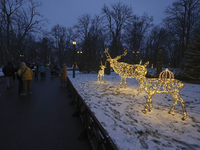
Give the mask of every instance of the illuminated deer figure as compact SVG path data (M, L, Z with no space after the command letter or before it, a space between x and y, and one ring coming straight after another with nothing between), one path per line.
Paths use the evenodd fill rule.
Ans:
M122 57L120 56L125 56L127 54L127 50L125 48L124 54L123 54L112 59L109 53L108 54L108 49L109 48L105 49L104 53L106 53L107 59L107 61L110 61L110 65L113 69L121 78L120 83L117 89L119 89L121 86L124 78L125 88L127 88L127 85L126 78L132 78L141 77L139 76L144 77L146 75L147 71L146 66L150 63L148 62L147 62L143 65L141 65L142 61L140 61L140 64L128 64L124 62L118 62L118 60ZM138 71L136 73L135 71L136 67ZM139 89L140 91L140 88Z
M102 61L101 64L100 68L101 68L98 72L98 76L97 77L99 82L99 76L100 78L100 82L101 82L103 77L105 83L104 73L104 69L107 67L103 66Z
M178 101L181 103L183 112L183 116L182 120L184 120L187 118L187 114L184 101L181 97L179 93L179 90L184 87L183 83L181 81L174 79L174 77L172 73L167 68L165 71L161 72L159 78L152 78L140 77L136 78L140 84L140 92L141 92L143 88L148 94L148 99L147 97L146 104L144 110L141 111L145 114L146 114L148 109L151 113L152 109L152 96L156 93L169 93L174 99L174 105L173 103L171 110L170 108L169 114L175 115L174 114L174 109ZM172 74L170 79L170 75L168 74ZM165 75L162 77L163 73ZM137 73L137 68L136 71ZM169 75L166 75L167 74Z

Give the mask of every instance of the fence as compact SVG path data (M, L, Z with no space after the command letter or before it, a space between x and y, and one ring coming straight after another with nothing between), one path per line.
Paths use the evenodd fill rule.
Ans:
M72 115L78 115L80 118L84 128L84 130L80 133L79 138L80 139L87 137L93 150L118 150L118 149L108 134L97 119L94 115L90 109L86 104L82 98L76 90L69 79L68 77L67 83L68 89L72 97L72 101L71 104L73 104L75 106L76 110L74 114Z

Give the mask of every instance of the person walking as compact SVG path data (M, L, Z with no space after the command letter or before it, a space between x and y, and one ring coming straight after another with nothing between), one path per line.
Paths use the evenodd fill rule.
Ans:
M62 68L60 78L61 83L60 87L66 87L67 75L67 67L65 63L62 65Z
M55 73L55 69L53 64L51 64L50 67L51 77L54 77Z
M18 77L18 73L17 75L18 83L18 94L21 94L23 91L23 86L22 79L19 75ZM21 65L18 63L17 66L19 66L15 68L15 72L17 73L18 71Z
M41 63L38 68L39 73L40 71L41 79L45 79L44 75L45 73L45 69L43 65Z
M2 71L3 71L4 74L6 78L7 85L7 89L9 89L9 88L14 86L13 79L14 73L15 75L15 70L13 65L11 61L9 61L8 60L7 65L4 66Z
M37 65L36 64L35 71L35 79L39 80L38 79L38 70L39 66Z
M23 61L21 64L21 66L18 71L17 74L20 78L21 77L23 85L23 92L19 95L26 95L27 89L28 87L29 93L30 94L32 94L32 82L33 74L32 70L28 67L26 65Z

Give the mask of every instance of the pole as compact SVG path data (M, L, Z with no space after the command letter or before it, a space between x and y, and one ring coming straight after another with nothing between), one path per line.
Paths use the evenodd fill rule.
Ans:
M74 51L73 60L74 64L73 67L73 78L75 78L75 44L74 46Z

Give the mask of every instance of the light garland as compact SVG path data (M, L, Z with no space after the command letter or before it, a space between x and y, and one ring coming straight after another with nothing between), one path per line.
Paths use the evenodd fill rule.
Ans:
M152 96L156 93L168 93L174 98L174 102L169 112L169 114L175 115L174 114L174 109L178 101L181 103L183 112L183 116L182 120L184 120L187 118L187 114L184 100L182 98L179 93L179 90L184 87L183 83L181 81L174 79L174 74L167 69L166 70L160 73L159 78L154 78L138 77L137 79L140 84L140 93L143 88L148 94L148 97L145 105L144 110L141 111L145 114L146 114L148 109L151 113L152 109ZM139 72L137 69L136 72L138 71Z
M104 53L106 53L107 59L107 61L110 61L110 65L113 69L121 78L120 83L117 89L119 89L121 86L124 79L125 87L126 89L127 87L127 85L126 78L130 78L143 77L147 74L147 70L146 68L149 63L148 61L143 65L141 65L142 61L140 61L140 64L128 64L124 62L118 62L118 60L122 57L120 56L125 56L127 54L127 50L125 48L124 54L123 54L112 59L108 51L108 49L109 48L105 49ZM137 68L137 72L135 71Z
M102 68L98 71L98 75L97 78L99 82L99 76L100 78L100 83L102 81L102 77L105 83L104 72L105 67L106 68L103 64L102 66L102 62L100 68Z

